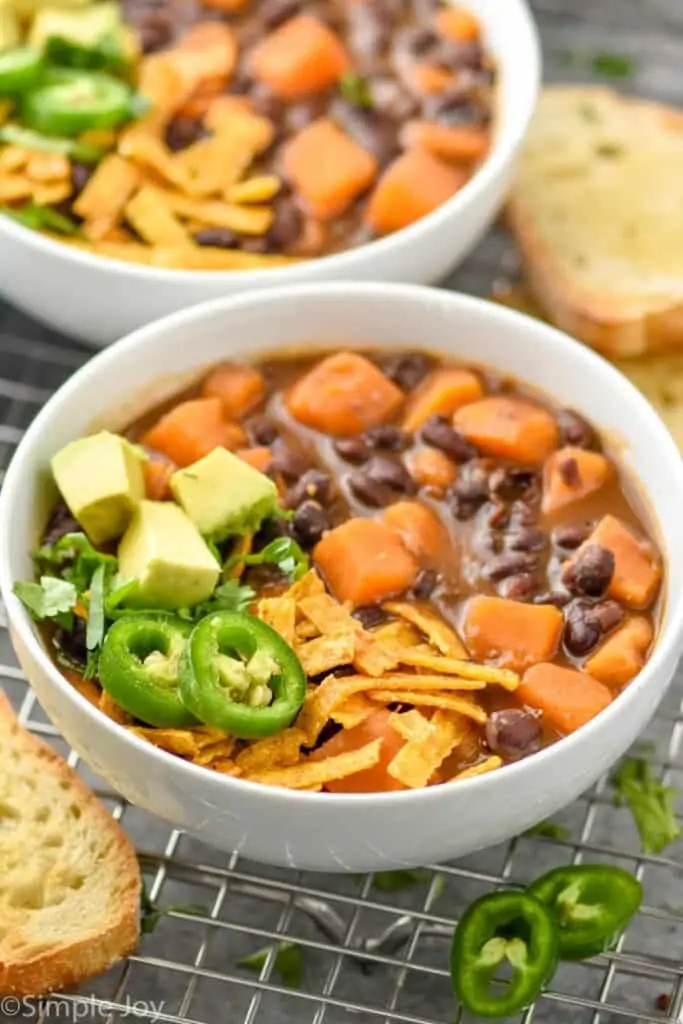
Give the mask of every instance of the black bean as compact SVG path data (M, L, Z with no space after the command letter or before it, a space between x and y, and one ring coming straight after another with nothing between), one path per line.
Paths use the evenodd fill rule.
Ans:
M486 739L491 751L509 761L515 761L537 752L541 746L541 730L538 720L530 713L522 709L510 708L493 712L488 719L485 729Z
M142 52L146 54L159 50L166 46L172 41L174 33L173 17L170 11L158 10L151 10L144 15L137 25L139 39Z
M416 484L408 471L401 461L392 459L379 455L375 455L368 462L363 471L368 476L379 483L397 493L415 494L417 490Z
M193 237L195 242L199 245L220 248L235 249L240 247L240 241L238 237L234 232L227 228L215 227L207 227L196 232Z
M591 597L600 597L605 593L611 582L615 567L615 558L613 553L608 549L596 544L589 544L582 548L564 570L562 574L562 582L571 592Z
M586 540L591 531L590 525L582 526L570 525L555 528L551 536L552 542L559 547L568 550L573 550L577 548Z
M487 579L496 582L517 574L534 570L538 567L538 559L533 555L522 552L496 555L483 567L483 574Z
M196 142L205 134L202 120L198 118L180 116L173 119L166 128L165 139L167 146L174 152L182 150Z
M525 493L524 499L514 502L510 507L510 519L511 527L515 528L533 526L537 520L537 513L530 503L537 497L530 487Z
M324 505L330 500L332 489L332 480L329 474L317 469L312 469L305 472L299 481L288 491L285 500L285 506L290 509L297 508L308 499L312 499Z
M427 99L424 104L426 116L448 127L473 126L480 127L487 119L487 115L483 108L472 102L471 91L472 81L465 81L462 86L453 88L435 97Z
M271 473L280 473L286 481L292 482L298 479L310 467L302 454L293 448L281 438L277 438L273 444L273 461L270 468Z
M329 529L330 523L327 513L317 501L306 500L296 509L292 522L292 534L301 546L305 548L313 547L321 538L324 532Z
M538 588L538 579L533 573L527 572L523 572L519 574L511 576L502 581L499 591L501 596L511 600L522 602L530 601L536 595Z
M385 375L404 391L412 391L425 377L430 369L430 361L426 356L420 353L400 353L380 359L380 366Z
M77 532L82 532L81 526L71 514L66 505L60 502L53 511L48 521L42 540L43 545L48 546L53 544L67 534Z
M274 442L278 435L278 431L276 426L267 415L263 414L252 417L246 421L245 426L249 439L253 445L260 446L269 446Z
M259 17L264 26L267 30L271 30L277 27L298 13L302 6L301 0L262 0L259 6Z
M344 460L353 464L361 464L367 461L370 457L372 453L370 448L362 436L357 437L339 438L333 443L333 447L336 453Z
M541 551L546 546L547 540L545 532L539 528L535 527L519 527L509 532L505 539L505 545L508 550L513 551Z
M366 431L363 436L368 445L373 449L386 451L399 452L404 451L410 444L410 439L408 435L398 427L392 426L379 426Z
M239 245L242 251L253 254L260 255L264 255L271 252L269 242L265 236L241 236Z
M588 449L595 447L596 437L594 430L586 420L574 411L567 409L560 411L557 420L562 444Z
M283 107L280 100L266 87L261 85L255 85L249 82L245 90L251 101L254 109L258 114L271 120L278 131L282 118L286 116L286 111ZM232 84L230 90L234 92Z
M556 588L552 590L545 592L534 597L533 603L538 605L549 604L559 608L566 606L572 600L571 595L567 590Z
M404 122L417 114L419 109L419 101L407 91L397 80L387 77L376 77L370 83L370 89L373 109L379 114L397 122Z
M55 639L57 648L62 650L68 657L79 663L85 664L87 660L86 633L86 624L84 620L75 616L73 627L71 631L61 630L56 634Z
M396 156L400 148L395 127L380 114L373 109L361 109L344 100L339 100L333 105L332 112L334 118L362 147L370 152L381 165L386 165Z
M328 99L323 100L319 97L315 97L290 106L286 109L285 114L287 127L292 134L300 131L322 116L326 111Z
M412 595L419 600L426 600L431 596L439 581L439 577L436 571L429 569L423 569L418 575L411 589Z
M486 460L473 459L463 465L458 478L450 489L450 493L462 499L482 504L488 499L490 471L489 464Z
M379 508L390 504L394 497L392 490L367 474L365 470L358 470L348 475L348 485L352 495L355 499L371 507Z
M510 467L500 467L491 474L490 481L490 490L505 500L512 500L517 499L524 495L531 487L537 483L537 474L532 470Z
M456 430L452 427L444 417L438 416L432 416L426 421L421 430L420 436L422 441L442 451L458 463L466 462L476 456L476 449Z
M365 629L373 629L385 623L389 617L380 605L368 605L357 607L353 613L353 617L358 620Z
M441 43L441 38L436 32L429 28L411 28L404 33L401 42L406 49L415 56L425 58L430 55L439 50Z
M71 178L74 192L76 196L82 191L92 175L94 167L91 165L82 164L77 162L71 162Z
M266 235L266 239L272 251L279 252L290 249L295 245L299 238L303 227L304 219L301 211L292 199L284 197L276 201L274 211L274 221Z
M592 613L599 625L603 635L608 633L622 622L625 616L624 609L615 601L611 600L607 600L593 606Z
M566 652L572 656L580 657L585 655L595 647L601 638L601 630L598 621L593 617L591 606L583 601L573 601L565 610L565 623L563 631L563 641Z

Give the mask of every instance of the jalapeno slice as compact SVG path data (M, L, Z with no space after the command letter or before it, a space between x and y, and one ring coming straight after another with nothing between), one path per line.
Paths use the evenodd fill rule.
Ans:
M180 664L180 695L185 706L205 724L222 730L240 738L252 739L273 735L291 724L303 704L306 692L306 675L294 652L278 633L266 624L245 613L224 611L208 615L195 626L183 653Z
M115 127L131 118L132 92L126 84L106 74L54 69L44 75L43 84L23 97L22 116L25 124L36 131L54 135L74 136L91 129Z
M552 912L531 894L511 891L488 894L471 905L460 920L455 932L451 955L451 974L454 992L466 1010L484 1019L504 1019L526 1008L536 999L554 972L557 962L557 931ZM497 987L495 983L497 970L507 964L512 971L512 975L504 986Z
M104 639L98 667L98 675L101 686L124 710L146 724L163 728L181 728L197 724L196 720L183 704L179 692L178 682L179 662L192 628L190 624L172 615L161 613L132 614L118 619L108 630Z
M614 943L638 909L642 900L642 887L636 878L625 870L614 866L597 864L562 867L552 870L531 885L529 891L552 911L555 917L559 935L559 956L566 960L578 960L598 955Z
M43 56L28 47L18 47L0 53L0 96L12 96L30 89L38 82L44 66Z

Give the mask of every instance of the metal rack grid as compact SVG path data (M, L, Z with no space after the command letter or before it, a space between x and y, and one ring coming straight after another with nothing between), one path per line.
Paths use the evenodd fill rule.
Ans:
M548 993L519 1020L527 1024L669 1024L683 1019L683 902L678 891L683 873L683 841L656 857L642 854L628 811L613 807L608 779L554 819L567 829L567 840L520 838L452 864L426 869L415 886L392 894L381 890L372 877L326 876L264 868L207 848L123 801L80 763L45 717L19 672L0 618L0 681L25 724L70 758L135 841L151 898L160 906L193 905L195 909L168 913L129 960L74 994L21 1007L0 1003L0 1019L73 1020L86 1024L136 1019L182 1024L345 1024L357 1020L373 1024L449 1024L456 1016L447 973L449 939L458 915L473 898L500 884L524 883L552 866L589 860L619 863L642 879L645 904L616 951L587 963L561 966ZM584 79L587 70L565 67L566 52L620 51L639 60L635 80L627 85L648 94L676 100L683 47L683 11L678 0L574 0L535 0L545 47L547 77ZM25 427L47 398L89 355L86 350L33 324L0 305L0 480ZM683 678L672 689L645 737L656 744L655 770L673 786L683 782ZM494 233L450 283L466 291L486 294L493 280L509 271L511 254L505 238ZM244 955L282 941L296 942L304 953L304 983L289 991L278 978L272 953L257 975L237 964ZM453 828L466 828L468 823L453 821Z

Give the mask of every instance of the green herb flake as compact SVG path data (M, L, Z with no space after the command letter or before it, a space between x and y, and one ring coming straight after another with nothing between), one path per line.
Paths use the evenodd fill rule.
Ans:
M98 162L104 155L104 150L98 147L69 138L56 136L47 136L40 133L13 123L8 123L0 126L0 142L10 145L16 145L29 150L65 155L76 161L89 164Z
M242 564L248 565L275 564L283 574L294 580L300 579L309 569L309 558L292 538L285 537L278 538L267 545L259 552L248 555L233 555L227 560L223 572L228 573L235 565Z
M71 582L52 576L41 576L39 582L16 582L13 589L15 594L28 610L32 617L37 621L53 620L64 630L70 630L73 625L73 611L79 598L76 588Z
M624 760L612 777L611 781L616 790L614 800L616 806L628 805L640 837L643 852L657 854L681 835L682 830L674 809L674 803L678 792L675 788L667 786L653 776L650 763L642 758L631 757Z
M101 563L95 570L91 579L88 611L86 635L86 647L89 652L97 650L100 646L104 637L105 621L105 578L106 566Z
M568 829L550 820L546 820L538 823L524 833L524 837L536 837L553 839L558 840L567 840L571 837Z
M358 109L371 109L373 105L371 90L368 81L359 74L351 73L341 77L339 80L339 89L341 94L345 100Z
M429 877L427 872L422 869L401 869L392 871L376 872L373 877L373 887L379 891L387 893L393 893L406 890L426 881Z
M304 969L303 951L299 945L289 942L282 942L276 946L269 946L248 955L236 962L238 966L260 973L271 955L274 955L273 971L285 987L292 989L300 989L303 983Z
M156 928L160 920L171 913L180 913L204 916L208 916L208 909L200 905L189 904L185 905L172 905L161 907L154 903L150 897L144 882L141 889L140 912L140 928L142 934L151 934Z
M637 68L636 62L634 58L627 55L607 52L598 52L593 55L590 62L593 72L605 76L623 78L632 76L636 72Z
M100 565L104 566L108 576L115 574L117 567L117 560L115 556L101 552L94 548L84 533L68 533L52 544L41 547L34 555L34 560L39 567L60 571L63 578L74 584L79 593L85 593L90 586L94 572Z

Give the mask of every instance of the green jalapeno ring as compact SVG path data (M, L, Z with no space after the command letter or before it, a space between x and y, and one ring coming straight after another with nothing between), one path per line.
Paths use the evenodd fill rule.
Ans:
M185 706L203 723L243 739L255 739L275 734L289 726L299 712L306 694L306 675L295 653L277 632L266 624L246 613L223 611L208 615L194 627L180 659L180 696Z
M45 73L42 83L35 89L26 93L22 103L22 120L29 128L48 135L74 136L91 129L116 127L131 118L132 91L126 84L111 76L100 72L85 72L62 69L51 69Z
M455 994L465 1009L485 1019L504 1019L528 1007L541 992L555 971L558 951L557 927L553 915L545 905L527 892L508 892L489 893L473 903L461 918L454 935L451 954L451 976ZM512 971L512 977L505 987L495 988L496 970L507 961Z
M41 54L26 46L22 46L0 52L0 96L13 96L33 87L39 80L44 68L44 60Z
M195 718L182 702L178 685L178 665L192 628L191 624L171 614L159 612L127 615L114 622L105 635L98 665L98 675L101 686L125 711L146 724L162 728L183 728L198 724Z
M530 885L529 891L555 914L559 935L559 956L565 960L581 960L603 953L619 936L642 903L642 887L634 876L622 868L597 863L555 868Z

